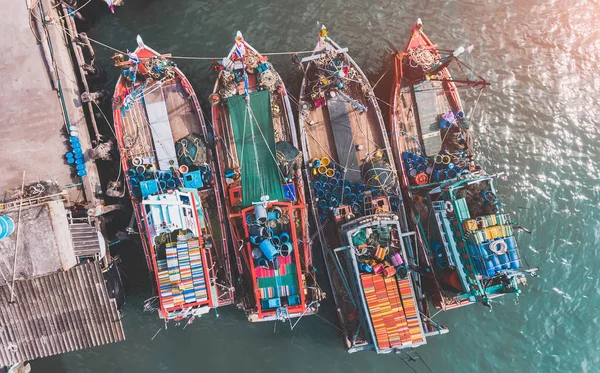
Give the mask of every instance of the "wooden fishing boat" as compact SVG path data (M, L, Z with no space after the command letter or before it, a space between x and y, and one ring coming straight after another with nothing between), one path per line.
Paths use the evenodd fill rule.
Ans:
M123 167L149 269L154 277L158 291L160 317L166 319L192 318L217 307L234 303L234 294L221 200L211 150L206 144L207 134L198 100L187 78L169 59L146 46L138 35L138 48L126 57L117 53L113 58L122 72L115 89L113 105L114 124Z
M520 294L520 285L526 284L525 274L535 274L535 269L524 270L514 234L515 228L508 213L503 213L493 184L499 175L489 175L476 163L468 121L464 114L459 92L460 87L483 88L490 85L456 57L466 51L463 47L453 51L443 51L431 42L423 32L420 19L413 27L409 41L404 51L394 56L395 78L391 96L390 140L405 191L410 225L416 229L420 252L429 258L429 269L434 275L425 279L424 288L437 308L449 309L478 302L490 306L489 299L508 293ZM447 68L453 61L461 66L461 70L470 72L464 79L453 78Z
M363 72L346 52L348 48L340 48L328 35L324 26L312 55L303 59L306 64L300 97L300 131L303 150L312 209L337 308L345 346L351 352L370 349L382 354L425 344L427 334L434 330L442 334L446 328L433 328L420 316L428 312L421 302L419 274L414 270L419 267L414 252L414 233L408 230L400 189L383 119L371 86Z
M236 261L241 280L241 299L238 306L246 312L249 321L285 320L317 312L321 295L314 276L311 247L308 230L308 212L301 173L302 156L298 149L297 135L288 96L283 83L267 59L246 42L238 31L233 48L218 66L219 74L210 98L217 153L231 237L235 247Z

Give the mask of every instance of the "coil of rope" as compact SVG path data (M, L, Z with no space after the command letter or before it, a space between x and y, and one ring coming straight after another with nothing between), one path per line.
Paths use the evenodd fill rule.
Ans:
M420 68L424 71L428 71L432 67L440 61L440 57L428 50L421 46L411 49L408 53L410 66L414 68Z

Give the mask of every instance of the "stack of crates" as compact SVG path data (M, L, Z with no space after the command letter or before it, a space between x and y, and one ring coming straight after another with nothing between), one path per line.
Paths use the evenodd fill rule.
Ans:
M197 301L202 301L208 299L203 265L201 255L199 241L196 237L187 241L187 245L189 254L189 259L191 267L191 275L193 282L193 290Z
M177 251L177 242L170 242L166 244L166 256L170 282L172 289L173 302L174 306L179 306L184 304L184 298L179 285L181 281Z
M454 201L455 211L454 211L459 221L463 221L465 220L470 219L470 215L467 203L465 199L461 198Z
M187 240L179 240L177 243L177 256L179 263L179 268L181 279L181 283L180 287L184 298L184 303L192 303L196 302L196 300L193 283L191 266L190 265L190 258L188 252L188 247Z
M171 285L167 263L167 260L157 260L158 273L158 277L160 293L161 298L163 307L170 308L174 307L174 303L172 294Z
M402 298L396 281L393 277L385 278L379 274L361 273L361 280L374 331L378 349L398 348L412 344L411 332L402 302ZM417 326L420 330L419 324L417 319Z
M416 344L424 341L417 308L410 283L410 277L397 280L397 284L400 291L404 312L410 335L411 343Z

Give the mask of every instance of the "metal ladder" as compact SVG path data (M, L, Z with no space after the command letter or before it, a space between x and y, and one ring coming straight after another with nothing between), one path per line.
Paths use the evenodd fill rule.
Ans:
M73 245L74 252L78 260L84 258L95 257L97 260L100 253L100 244L97 231L95 227L91 225L88 218L74 218L69 210L67 214L69 224L69 228Z

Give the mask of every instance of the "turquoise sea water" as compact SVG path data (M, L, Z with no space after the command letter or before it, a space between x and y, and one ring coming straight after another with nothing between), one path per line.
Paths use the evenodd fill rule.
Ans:
M392 48L404 49L412 24L420 17L427 35L445 50L474 43L475 49L466 61L492 84L477 104L473 128L479 160L488 172L506 172L509 181L500 182L500 192L507 209L515 211L518 222L534 231L532 235L520 235L521 251L531 265L541 266L540 278L530 279L518 305L510 295L494 302L493 311L478 305L439 314L434 319L450 327L450 334L429 339L429 344L416 350L433 372L600 372L600 292L599 255L600 231L600 139L600 49L599 6L597 1L572 0L478 1L396 1L388 0L280 1L129 0L112 15L100 11L87 32L93 38L122 50L135 48L135 36L140 33L148 46L178 56L223 56L228 52L236 31L240 29L251 44L263 53L313 49L321 22L328 26L332 38L345 47L374 82L389 68L388 55ZM428 367L420 361L405 364L398 356L379 356L369 352L347 355L335 328L316 316L303 318L294 332L286 324L250 324L235 307L221 308L218 319L212 312L183 330L172 323L152 338L163 325L156 314L143 313L143 300L151 296L144 277L131 287L123 321L128 341L33 362L34 372L345 372L429 372ZM205 61L177 60L202 99L207 97L215 80ZM292 93L298 92L301 76L286 55L271 58ZM98 58L112 76L111 87L117 74L107 58L112 52L97 46ZM325 300L320 316L336 324L333 299ZM476 97L465 91L462 96L467 114L474 106ZM380 99L389 100L386 89Z

